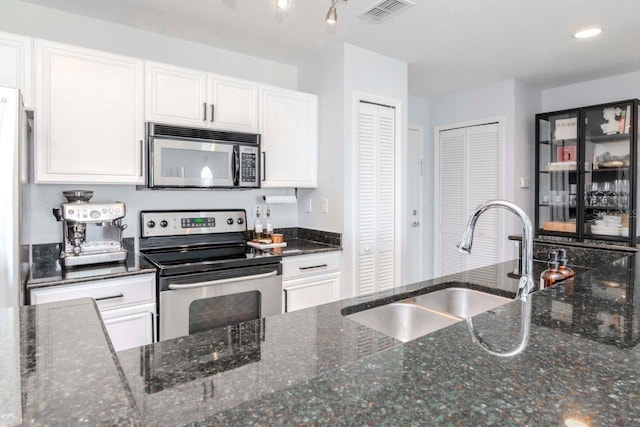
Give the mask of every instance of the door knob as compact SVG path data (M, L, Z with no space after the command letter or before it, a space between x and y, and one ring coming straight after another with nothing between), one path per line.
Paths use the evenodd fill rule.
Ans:
M411 225L413 225L411 226L415 228L418 227L420 225L418 221L414 221Z

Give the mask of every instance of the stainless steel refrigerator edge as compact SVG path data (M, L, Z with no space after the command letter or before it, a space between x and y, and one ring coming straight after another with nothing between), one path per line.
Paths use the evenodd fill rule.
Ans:
M0 307L15 307L24 304L24 286L29 271L28 220L28 149L29 127L20 92L16 89L0 87L0 183L0 195L2 202L0 210Z

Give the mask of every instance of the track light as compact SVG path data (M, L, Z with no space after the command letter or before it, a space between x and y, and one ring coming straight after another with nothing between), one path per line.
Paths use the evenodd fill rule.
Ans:
M275 0L275 5L277 9L279 9L283 10L288 8L290 4L290 0Z
M334 25L337 21L337 12L335 4L338 2L334 1L333 2L326 16L325 21L329 24Z

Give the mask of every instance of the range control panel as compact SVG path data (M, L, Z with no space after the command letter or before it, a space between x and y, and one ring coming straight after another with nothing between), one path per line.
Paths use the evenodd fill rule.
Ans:
M225 210L223 211L145 211L141 212L141 237L178 236L197 234L206 234L236 232L245 232L247 229L245 210Z

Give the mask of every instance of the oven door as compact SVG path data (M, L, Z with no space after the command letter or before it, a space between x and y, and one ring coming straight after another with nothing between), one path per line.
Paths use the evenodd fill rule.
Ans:
M282 274L280 264L240 268L222 273L214 273L162 278L161 287L160 298L159 312L160 322L160 341L208 330L232 325L281 313Z
M148 186L153 187L233 187L236 183L237 155L235 145L222 142L205 142L158 138L150 138L150 164Z

